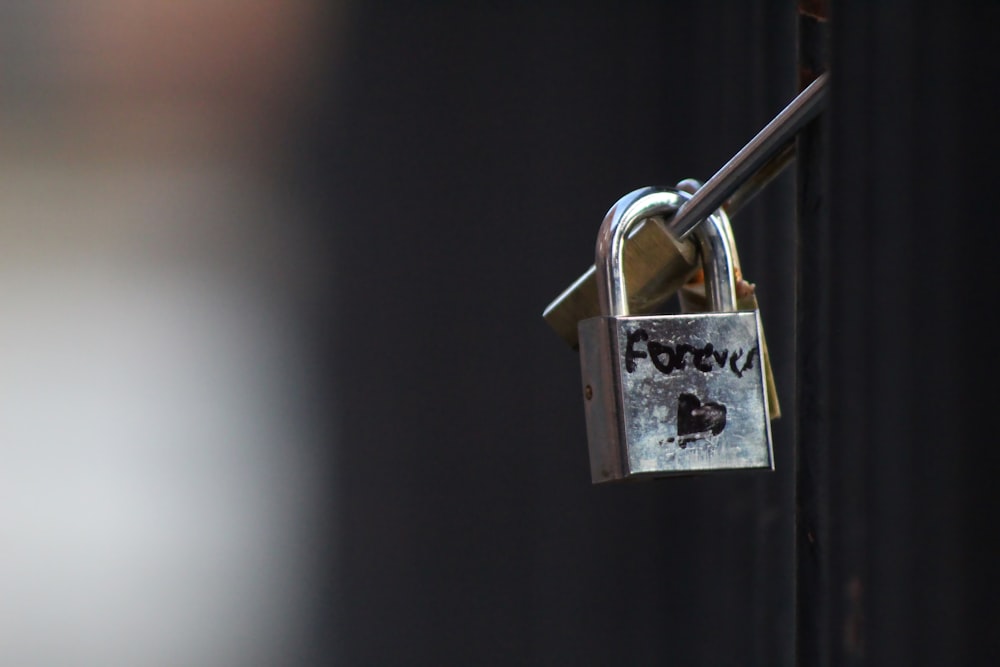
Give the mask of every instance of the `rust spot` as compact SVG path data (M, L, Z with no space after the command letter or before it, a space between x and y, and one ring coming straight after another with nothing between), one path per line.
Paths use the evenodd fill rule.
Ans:
M691 275L687 282L688 285L698 285L704 283L704 270L699 266Z
M736 294L737 298L742 299L751 296L755 291L755 285L741 278L739 278L736 283Z
M849 657L860 658L864 656L864 639L863 632L864 618L863 595L864 591L861 579L858 575L853 575L848 580L846 587L846 598L847 602L843 630L843 639L845 652Z
M588 384L587 386L586 384L584 391L585 399L587 400L591 400L593 395L593 391L591 386Z
M799 0L798 7L799 14L822 22L828 21L829 16L829 3L825 0Z

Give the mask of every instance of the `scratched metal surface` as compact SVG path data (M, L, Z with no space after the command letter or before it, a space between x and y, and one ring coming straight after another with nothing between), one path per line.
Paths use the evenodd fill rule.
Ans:
M681 472L771 467L770 429L764 390L763 366L760 362L759 343L759 321L755 312L641 318L618 321L619 359L624 364L627 335L640 327L648 331L649 342L660 341L663 345L679 348L682 343L701 350L712 344L715 354L702 360L702 367L713 369L706 372L696 368L690 353L683 367L664 374L648 358L636 360L634 372L623 374L623 395L629 398L624 414L627 437L629 469L636 473L667 471ZM683 427L680 405L694 402L695 415L715 407L714 419L702 419L704 428Z
M750 312L592 319L581 324L581 361L593 480L604 481L623 477L671 475L718 470L773 468L770 423L764 391L764 374L760 358L758 313ZM600 347L606 338L598 332L607 326L613 346ZM684 345L700 352L681 353Z

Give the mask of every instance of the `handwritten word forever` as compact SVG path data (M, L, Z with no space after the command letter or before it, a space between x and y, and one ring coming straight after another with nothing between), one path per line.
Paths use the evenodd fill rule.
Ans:
M645 329L640 328L628 334L625 355L626 372L633 373L637 367L636 360L648 358L658 371L668 375L676 370L685 370L689 356L692 367L702 372L707 373L717 369L726 369L728 360L728 368L738 377L742 377L744 372L753 368L754 359L760 353L756 346L745 353L742 348L735 351L726 350L717 350L711 342L702 347L697 347L686 344L667 345L655 340L649 340L649 335ZM640 341L646 343L646 352L635 348Z

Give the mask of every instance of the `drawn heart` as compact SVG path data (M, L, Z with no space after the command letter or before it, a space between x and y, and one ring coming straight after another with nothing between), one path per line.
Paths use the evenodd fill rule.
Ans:
M678 400L678 413L677 424L678 436L710 432L714 435L721 433L726 424L726 406L719 403L709 401L701 402L698 397L691 394L681 393Z

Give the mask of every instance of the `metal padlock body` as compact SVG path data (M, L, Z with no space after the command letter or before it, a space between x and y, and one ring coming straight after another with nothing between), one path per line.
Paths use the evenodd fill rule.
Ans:
M628 316L628 304L621 273L621 246L630 226L650 216L670 214L692 195L668 188L643 188L621 198L607 214L597 241L596 263L602 315L581 321L578 326L581 367L592 478L593 483L728 470L773 469L770 423L766 398L758 311L736 311L728 222L721 210L693 229L702 255L708 293L715 310L729 311L692 314Z

